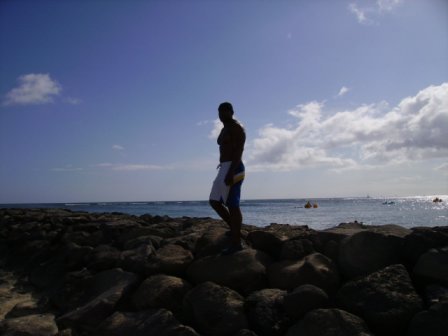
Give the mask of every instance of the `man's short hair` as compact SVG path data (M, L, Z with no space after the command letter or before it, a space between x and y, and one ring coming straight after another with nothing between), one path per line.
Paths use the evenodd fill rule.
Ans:
M218 111L230 111L232 114L232 116L234 112L232 104L228 102L224 102L220 104L218 108Z

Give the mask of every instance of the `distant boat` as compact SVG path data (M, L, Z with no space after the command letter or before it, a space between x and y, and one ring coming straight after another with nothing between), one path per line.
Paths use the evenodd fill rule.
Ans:
M393 201L385 201L381 204L386 205L392 205L396 203Z
M433 198L433 202L437 203L442 202L443 202L443 200L437 197L434 199Z
M318 205L315 201L313 205L308 201L304 206L304 208L310 209L308 208L318 208Z

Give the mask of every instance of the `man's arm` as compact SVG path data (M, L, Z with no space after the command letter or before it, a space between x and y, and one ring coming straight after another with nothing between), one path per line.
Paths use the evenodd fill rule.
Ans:
M233 150L232 153L232 162L228 172L226 176L225 181L226 185L233 185L233 178L236 170L242 159L242 155L244 150L245 138L246 140L244 129L240 126L233 128L232 133Z

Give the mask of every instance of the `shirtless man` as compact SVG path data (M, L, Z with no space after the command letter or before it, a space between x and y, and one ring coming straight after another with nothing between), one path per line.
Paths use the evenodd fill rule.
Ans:
M227 102L220 104L218 110L220 119L224 126L217 140L220 152L220 162L218 174L213 184L209 200L211 206L217 213L230 227L231 245L223 251L223 254L232 254L242 249L241 240L241 236L242 214L240 208L240 199L241 187L245 174L245 170L242 158L246 136L243 128L237 120L233 119L234 110L231 104Z

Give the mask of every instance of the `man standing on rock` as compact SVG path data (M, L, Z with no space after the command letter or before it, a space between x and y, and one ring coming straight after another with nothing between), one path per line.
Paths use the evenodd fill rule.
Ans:
M209 199L210 204L217 213L230 227L231 244L227 249L223 250L223 254L231 254L236 252L242 250L241 239L242 214L240 208L240 201L241 187L245 174L245 168L242 160L242 156L246 137L244 129L238 121L233 118L234 111L232 105L228 102L224 102L218 106L219 118L224 126L217 140L220 152L220 162L218 174L213 184Z

